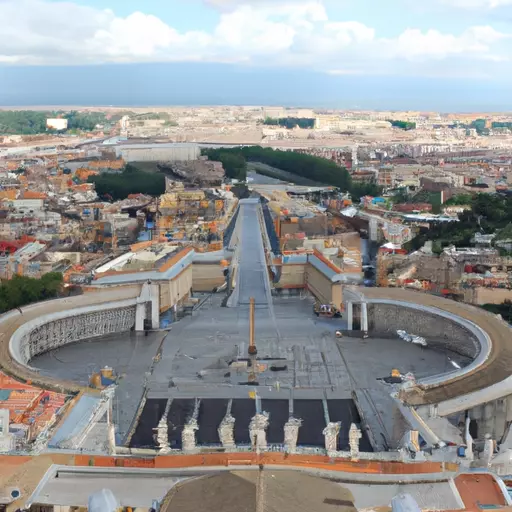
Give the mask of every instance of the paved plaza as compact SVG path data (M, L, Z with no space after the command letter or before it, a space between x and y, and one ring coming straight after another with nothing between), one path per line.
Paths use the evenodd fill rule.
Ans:
M418 378L445 372L451 368L447 353L409 344L399 339L385 339L335 338L335 330L345 327L343 319L319 319L312 313L313 299L274 298L272 314L270 308L256 308L255 333L258 352L258 366L253 384L249 382L251 372L247 369L248 329L249 308L245 306L234 308L222 307L223 295L217 295L206 301L200 310L173 325L168 333L152 333L148 335L129 333L69 345L36 358L30 363L44 374L86 384L91 373L106 365L111 366L121 377L114 404L114 418L117 424L118 438L123 442L132 424L147 383L147 399L138 430L134 429L134 443L143 446L153 445L153 431L165 409L168 399L172 400L170 415L181 426L192 412L197 399L201 400L199 413L205 427L199 431L199 442L215 445L217 427L225 414L227 403L232 399L234 416L239 415L238 439L248 442L248 424L255 411L255 401L249 398L249 391L256 389L264 410L270 414L269 442L280 443L283 425L290 415L303 419L302 435L305 443L314 446L322 442L321 432L325 426L324 402L327 406L332 421L342 421L340 440L347 439L350 423L364 421L360 414L368 414L367 423L373 430L386 430L390 432L373 432L375 439L388 436L390 445L394 442L396 422L401 421L400 415L392 412L396 405L389 395L393 388L379 379L389 376L392 369L397 367L402 373L413 372ZM357 409L353 400L353 392L365 395ZM174 429L170 435L179 445L180 431ZM375 422L374 415L380 415L383 421Z

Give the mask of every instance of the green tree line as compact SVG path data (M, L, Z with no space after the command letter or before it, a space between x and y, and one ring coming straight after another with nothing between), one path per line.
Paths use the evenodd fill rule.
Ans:
M461 206L470 205L472 204L473 196L472 194L458 194L454 196L453 196L445 202L446 207L447 206Z
M226 177L243 181L247 179L247 162L239 148L227 149L229 148L221 148L217 149L202 149L202 156L207 156L209 160L221 162L225 171Z
M340 188L343 191L350 191L352 184L351 178L346 168L342 168L332 161L320 157L288 151L275 150L271 148L263 148L259 146L250 146L241 148L241 153L247 161L260 162L279 169L322 183Z
M512 122L492 122L491 126L493 127L491 128L503 128L512 129Z
M271 148L264 148L260 146L248 146L237 148L204 149L202 153L210 159L224 162L228 160L229 169L225 167L227 176L231 177L232 172L239 173L240 177L246 170L245 162L259 162L320 183L338 187L343 191L350 191L352 186L350 175L346 169L338 166L335 162L320 157L288 151L275 150ZM235 155L237 159L231 162L226 155Z
M276 118L266 117L262 124L274 126L280 126L288 129L292 129L298 126L300 128L305 129L309 129L314 127L315 122L315 118L300 118L292 117L280 118Z
M487 122L486 119L479 118L471 122L470 127L475 129L479 135L488 135L489 133L489 129L485 127Z
M101 197L105 197L114 200L121 200L126 198L131 194L135 194L139 193L153 196L157 196L165 193L165 175L161 173L150 173L142 171L131 165L127 164L121 173L105 173L98 175L89 177L87 182L94 183L97 194Z
M61 116L68 119L68 130L73 131L92 131L96 125L105 123L106 119L105 114L101 112L86 112L82 113L74 111L66 113L59 111L38 111L25 110L21 111L0 111L0 135L33 135L47 132L46 121L49 118L54 118Z
M506 322L511 323L512 321L512 301L506 299L505 302L501 304L486 304L482 305L482 309L483 308L490 312L494 314L500 314Z
M48 115L46 112L26 111L0 111L0 135L29 135L43 133L46 131L46 120Z
M104 124L106 121L106 117L104 113L100 112L89 112L81 113L76 111L72 111L62 116L68 120L68 130L85 131L93 131L96 125L100 124Z
M426 203L432 205L432 212L438 215L441 211L441 194L438 192L431 192L424 190L422 190L414 194L409 195L403 188L393 198L393 204L403 204Z
M459 222L443 223L434 224L407 244L408 248L412 250L422 247L426 241L433 240L436 252L440 252L445 246L452 245L463 247L468 246L475 233L479 231L485 234L492 234L508 225L512 220L512 196L505 196L497 194L491 194L479 193L472 197L469 203L471 210L464 211L459 217Z
M40 301L54 298L58 296L62 289L63 277L61 273L53 272L44 275L39 279L16 275L12 279L0 281L0 314L12 309L17 308Z
M248 147L232 148L203 149L202 154L211 160L223 162L227 177L241 180L245 180L247 175L247 162L258 162L316 182L337 187L344 192L350 192L355 199L366 195L379 196L382 192L382 188L375 184L367 183L353 183L349 173L346 168L338 166L335 162L320 157L289 151L276 150L259 146L246 146Z
M364 196L370 196L377 197L381 195L384 188L374 183L364 183L352 182L351 186L350 191L351 196L355 199L359 199Z
M388 119L387 121L390 122L393 127L399 128L406 131L416 129L416 123L412 122L397 120Z

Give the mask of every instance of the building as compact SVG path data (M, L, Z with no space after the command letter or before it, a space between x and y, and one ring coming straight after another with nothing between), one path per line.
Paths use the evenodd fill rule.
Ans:
M60 131L66 130L68 127L68 120L64 118L54 118L52 119L47 119L46 121L46 125L48 129L50 129Z
M393 207L393 211L405 213L420 212L432 212L432 205L429 203L404 203L402 204L395 204Z
M165 119L142 119L132 118L129 122L129 127L127 133L128 136L133 137L143 137L156 136L163 133L166 125L169 122Z
M285 108L283 107L265 107L263 110L263 117L266 118L282 118L287 117L287 112Z
M393 188L396 184L396 175L393 167L382 167L378 170L377 179L377 185L387 188Z
M3 415L7 420L7 427L2 429L0 418L0 438L8 431L13 441L13 449L24 450L44 431L48 429L59 419L66 409L65 404L69 397L64 394L46 391L28 384L21 383L0 371L0 417ZM11 450L2 450L0 445L0 454Z
M312 148L306 148L294 149L293 151L303 154L307 154L327 159L333 161L341 167L348 169L352 169L357 163L357 157L355 160L353 151L324 147L318 148L314 147Z
M376 169L359 169L358 170L351 172L351 177L353 182L364 183L376 183L378 174Z
M127 162L176 162L198 160L200 156L200 149L198 145L193 143L183 143L165 144L149 144L127 145L121 145L116 147L116 154L118 158L122 158Z
M128 286L149 281L159 288L159 314L164 316L163 320L170 321L177 307L182 306L190 298L192 286L192 264L194 257L194 251L190 248L181 250L179 247L166 244L154 244L150 242L133 245L133 250L98 268L94 273L94 280L91 285L96 288Z
M199 159L191 161L182 161L173 163L165 166L166 170L170 170L173 175L190 185L195 185L203 187L219 187L222 183L225 173L221 162L210 161L203 157ZM166 178L167 185L171 180Z
M323 130L328 131L333 130L337 130L341 125L342 120L340 116L326 115L321 116L317 116L315 119L315 123L314 128L318 130Z
M440 193L441 203L442 204L454 195L455 190L452 185L450 177L420 177L420 185L424 191L425 190L429 192Z
M182 184L167 180L168 192L159 198L159 213L156 225L156 234L169 241L178 242L193 242L197 247L201 247L207 250L219 250L224 232L228 226L237 203L231 192L217 191L206 189L185 189Z
M339 132L352 132L370 130L376 130L391 129L391 123L384 121L375 121L356 119L348 119L333 115L324 115L315 117L315 129L320 130Z

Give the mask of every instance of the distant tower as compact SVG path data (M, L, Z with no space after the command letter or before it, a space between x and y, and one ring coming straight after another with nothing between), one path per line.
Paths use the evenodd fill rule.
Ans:
M129 117L129 116L124 115L121 119L121 130L120 135L123 137L128 137Z
M352 149L352 168L356 168L358 165L358 145L355 145Z

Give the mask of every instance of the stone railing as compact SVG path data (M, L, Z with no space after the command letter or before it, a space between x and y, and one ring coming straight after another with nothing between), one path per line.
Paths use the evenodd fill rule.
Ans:
M120 332L130 331L135 326L136 312L136 298L122 301L96 305L61 311L40 316L28 321L20 326L13 334L9 343L9 351L12 358L19 364L27 366L31 359L38 355L74 342Z
M384 336L389 335L396 337L396 331L401 329L416 335L422 336L428 339L429 345L439 347L472 359L477 358L481 353L483 357L482 363L487 357L490 351L491 345L489 337L482 329L472 322L441 309L419 304L382 299L369 301L368 313L369 330L378 335Z

